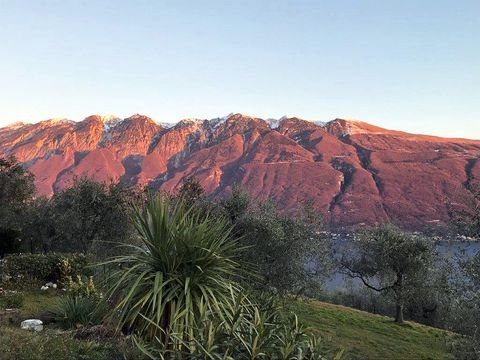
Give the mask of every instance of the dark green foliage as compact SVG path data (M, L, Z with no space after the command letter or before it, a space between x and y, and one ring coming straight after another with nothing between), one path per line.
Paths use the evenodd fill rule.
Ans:
M235 224L239 218L241 218L247 211L251 205L251 200L249 194L238 185L233 185L231 196L221 201L220 204L223 209L232 223Z
M12 216L22 211L22 209L28 200L30 200L33 195L35 190L33 182L33 176L30 172L26 171L23 167L13 156L9 158L0 158L0 202L2 205L0 209L0 226L4 226L6 222L13 221Z
M184 204L188 207L190 207L197 203L202 201L206 199L206 195L205 191L196 177L191 176L189 177L185 177L182 181L182 185L179 190L177 194L177 198L181 199Z
M427 239L410 235L393 226L381 226L365 231L359 238L350 252L343 255L341 263L346 274L350 277L360 279L365 286L373 290L394 296L396 304L396 312L395 321L403 322L404 307L407 301L426 285L425 278L436 256L432 242Z
M456 356L459 359L480 359L480 251L476 255L468 259L461 260L459 266L463 277L459 278L464 280L456 282L456 292L457 297L453 307L449 314L448 318L451 326L454 330L467 335L455 348Z
M88 262L88 257L82 254L66 254L50 253L48 254L13 254L9 255L4 259L3 268L4 275L7 275L13 278L28 279L34 279L42 281L48 281L57 282L61 281L64 276L88 272L87 266ZM67 272L62 266L62 262L68 259L69 267Z
M75 179L73 186L55 194L51 201L55 233L53 248L57 251L69 251L92 252L104 257L114 254L117 245L122 242L126 242L132 235L132 228L129 219L129 211L131 203L135 200L135 193L121 184L109 184L101 183L85 178Z
M57 318L64 328L74 328L81 325L86 326L90 326L100 324L106 316L109 310L106 303L102 301L96 296L89 296L70 294L66 294L60 301L56 310Z
M0 230L0 257L7 253L23 251L48 253L52 251L94 253L104 257L115 254L116 247L120 242L135 241L132 237L133 229L129 220L131 204L140 198L134 190L119 183L104 184L86 178L74 179L72 186L57 193L50 199L43 197L33 199L34 190L33 177L14 158L0 159Z
M455 346L456 356L459 359L480 359L480 252L470 259L461 259L459 262L460 272L461 276L456 280L456 293L457 297L449 314L448 319L450 327L468 336L461 341L459 345ZM465 185L468 192L454 202L447 202L447 207L451 217L452 222L459 233L476 239L480 239L480 184L477 179L469 177Z
M54 207L49 198L42 196L32 200L26 208L22 220L22 236L23 240L22 248L24 252L39 253L46 253L53 250L52 249L55 245L56 228L55 219Z
M331 262L330 245L327 239L321 235L322 223L320 217L307 206L294 216L288 217L281 214L270 201L257 204L252 204L248 199L248 195L236 188L231 197L221 202L227 217L233 222L235 235L247 248L243 255L244 261L254 264L261 276L261 281L254 286L272 289L284 293L288 292L298 294L310 291L317 286L329 273Z
M8 254L19 252L22 246L22 242L20 236L20 231L13 228L0 227L0 258Z
M405 301L405 312L408 318L414 321L439 328L448 328L448 318L452 308L452 304L456 302L456 296L452 282L454 271L454 266L450 261L434 256L432 263L428 268L418 274L414 291Z
M19 250L21 240L20 233L22 226L22 219L26 206L31 199L34 193L33 175L29 172L25 170L22 166L14 157L8 158L0 158L0 257Z

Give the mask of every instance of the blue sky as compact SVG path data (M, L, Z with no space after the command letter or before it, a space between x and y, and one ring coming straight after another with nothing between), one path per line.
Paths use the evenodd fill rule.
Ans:
M447 136L480 137L480 0L375 0L295 0L130 1L0 0L0 125L18 121L35 121L55 117L67 117L78 121L90 114L115 114L125 117L135 113L146 114L159 121L174 122L187 117L212 118L234 112L242 112L263 117L280 117L286 114L314 120L328 120L338 117L356 118L389 128Z

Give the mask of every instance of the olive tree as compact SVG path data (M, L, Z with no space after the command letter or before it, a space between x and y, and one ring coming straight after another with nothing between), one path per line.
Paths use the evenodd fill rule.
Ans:
M463 258L459 261L459 266L460 274L457 278L456 285L456 300L452 309L448 315L449 326L453 331L466 335L458 342L453 341L453 348L456 359L480 359L480 252L477 252L473 257Z
M328 275L331 267L330 242L321 232L323 224L321 217L307 203L298 213L291 216L286 216L277 210L272 201L253 203L246 192L234 186L231 196L223 200L220 204L224 211L226 217L234 227L234 234L247 249L243 254L245 262L252 264L257 268L261 279L257 284L263 289L273 289L281 293L303 294L316 288Z
M473 256L467 257L463 254L458 262L459 274L457 274L455 283L456 291L456 298L453 309L449 314L449 326L454 330L469 336L468 341L455 348L456 351L455 356L460 359L467 359L480 358L480 251ZM449 212L451 221L458 233L476 239L480 239L480 183L474 178L469 178L461 194L453 201L447 201L447 208Z
M423 275L429 271L435 257L436 253L432 242L424 238L411 235L395 227L388 225L370 229L361 234L349 253L343 254L341 264L345 274L352 278L357 278L368 288L381 293L393 295L396 307L395 322L402 323L404 319L404 307L407 301L415 291L425 285Z
M53 204L50 198L43 196L39 196L29 203L24 212L23 217L23 226L22 231L23 243L23 250L33 253L41 252L42 253L48 253L51 249L52 245L52 241L55 237L55 226L54 219Z
M134 198L134 194L131 190L120 183L107 184L85 178L74 179L73 185L55 194L52 199L52 208L55 230L55 238L52 246L53 250L89 252L93 250L99 254L105 256L116 248L113 243L127 242L128 238L132 236L133 228L129 220L130 216L131 202Z
M20 245L20 236L23 214L27 204L33 197L35 189L33 181L34 179L33 175L28 171L12 156L7 158L0 158L0 257L6 253L15 251Z
M476 355L480 360L480 252L477 252L477 254L463 265L462 269L468 277L468 283L466 287L466 300L472 310L473 328L472 334L473 344L472 346Z

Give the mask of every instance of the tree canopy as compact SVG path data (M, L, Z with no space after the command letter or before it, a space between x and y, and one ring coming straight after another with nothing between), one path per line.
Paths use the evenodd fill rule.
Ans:
M413 295L417 289L425 284L423 276L429 269L436 255L432 242L427 239L404 232L392 225L383 225L364 232L354 244L354 248L342 256L341 263L345 273L352 278L357 278L367 287L375 291L393 295L396 303L395 322L403 322L404 306L409 297Z
M26 206L33 196L35 190L34 183L34 176L28 171L13 157L7 158L0 158L0 252L0 256L18 249L21 244L20 232L22 225L22 219Z
M104 254L114 248L114 243L124 243L128 237L132 235L133 229L128 218L131 210L131 204L134 200L134 192L120 183L101 183L85 178L77 178L71 187L64 189L54 195L51 200L53 219L55 229L54 248L66 251L78 250L84 252L101 249Z
M296 214L292 216L287 216L280 213L270 201L253 202L247 193L238 187L234 187L231 195L219 203L223 211L234 227L234 234L248 249L243 253L245 261L255 265L261 276L259 285L263 288L271 288L281 292L287 292L297 294L306 292L316 287L329 273L331 262L329 241L324 237L321 231L323 224L321 217L307 205Z

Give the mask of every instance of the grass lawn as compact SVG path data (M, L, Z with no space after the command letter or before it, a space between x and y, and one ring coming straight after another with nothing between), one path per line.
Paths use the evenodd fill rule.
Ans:
M384 316L376 315L342 306L315 301L301 301L290 302L288 307L295 311L304 324L318 330L322 340L329 359L334 358L337 353L342 352L342 359L403 359L407 360L420 359L450 359L454 358L447 352L446 337L452 337L451 333L430 327L411 322L400 325L394 323L392 319Z
M121 341L101 342L86 340L80 340L74 339L70 332L66 332L54 329L46 329L41 332L31 332L22 330L18 327L0 326L0 360L78 360L82 359L89 360L108 360L141 359L141 358L131 342Z
M299 300L287 302L287 308L296 312L304 324L315 329L322 338L322 343L327 359L336 359L336 355L341 355L338 359L374 359L391 360L402 359L408 360L421 359L452 359L447 350L446 338L453 335L448 332L410 322L400 325L395 324L391 318L375 315L349 308L316 301ZM63 331L50 325L41 333L32 333L20 329L19 325L0 324L0 360L85 359L99 360L134 359L142 358L131 342L124 339L112 339L105 341L80 340L73 338L71 331ZM60 297L58 292L34 292L26 294L21 312L21 316L32 316L44 311L53 310Z
M61 290L51 290L45 291L36 291L24 292L24 302L14 324L0 323L0 360L75 360L79 359L92 360L135 360L144 358L135 347L132 342L124 338L116 338L99 341L74 339L72 331L64 331L55 326L47 325L42 332L31 332L20 329L20 319L27 317L35 318L35 314L54 310L63 294Z
M21 313L24 315L30 315L42 312L48 310L53 310L57 305L61 297L58 294L62 294L61 290L54 291L50 290L46 292L39 290L37 291L31 291L23 294L25 295L24 302L21 308Z

